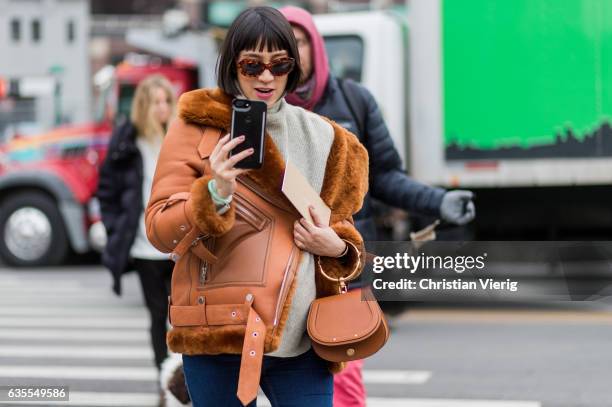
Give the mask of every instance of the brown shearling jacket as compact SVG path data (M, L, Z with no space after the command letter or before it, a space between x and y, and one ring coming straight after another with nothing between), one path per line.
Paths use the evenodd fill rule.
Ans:
M205 172L205 165L198 150L207 141L202 139L204 128L209 127L221 130L223 135L229 132L231 117L231 97L218 89L200 89L183 94L178 102L179 118L172 123L165 138L159 158L145 220L148 238L154 246L163 252L171 252L195 224L202 233L218 237L231 229L235 218L234 201L228 211L222 215L218 214L207 187L212 175ZM340 237L353 243L361 250L362 260L365 253L363 241L353 224L352 215L360 209L368 186L368 154L356 137L330 120L334 130L334 139L327 162L321 197L331 209L330 225ZM170 349L176 353L195 354L241 353L244 328L239 332L202 326L190 327L173 327L168 334L167 340ZM249 171L245 175L266 193L279 199L286 199L280 190L284 169L284 162L270 135L265 135L264 165L261 169ZM358 257L353 253L341 259L322 257L321 264L328 274L335 277L347 276L354 269ZM317 298L338 293L338 285L316 274ZM280 342L281 328L274 338L266 338L266 353L275 350ZM292 287L282 315L286 318L291 302ZM172 292L172 303L186 300L174 297L182 294ZM340 370L341 365L331 366L333 372Z

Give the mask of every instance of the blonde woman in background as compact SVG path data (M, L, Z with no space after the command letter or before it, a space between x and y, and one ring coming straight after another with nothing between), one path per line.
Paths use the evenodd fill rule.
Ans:
M169 123L174 115L176 98L170 82L162 75L152 75L141 81L136 90L132 105L130 119L118 124L112 136L106 158L101 169L97 195L101 206L102 218L107 234L107 243L102 255L102 263L113 273L113 290L117 295L121 295L121 276L126 272L134 269L138 272L146 305L151 317L151 340L155 357L155 363L158 369L167 355L166 334L167 298L170 293L170 283L173 265L166 254L160 252L151 245L146 237L143 213L149 198L153 176L162 142Z

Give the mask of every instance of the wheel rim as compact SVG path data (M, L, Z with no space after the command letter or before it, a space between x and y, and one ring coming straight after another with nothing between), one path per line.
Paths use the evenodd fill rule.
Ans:
M52 234L51 224L45 213L38 209L33 207L24 207L13 212L7 220L4 232L4 238L7 247L11 254L23 261L33 261L42 257L48 250L51 244Z

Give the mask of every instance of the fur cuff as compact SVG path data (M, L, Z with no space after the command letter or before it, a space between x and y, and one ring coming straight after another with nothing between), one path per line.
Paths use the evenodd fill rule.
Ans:
M235 209L233 201L230 205L230 209L222 215L219 215L208 189L208 182L213 178L212 175L207 175L196 180L191 187L191 211L193 221L203 233L218 236L225 234L233 227L235 218Z
M346 255L340 258L324 257L320 257L321 266L327 275L333 278L348 277L359 263L359 255L355 252L354 248L349 245L349 249ZM361 255L361 262L358 273L353 277L355 278L360 274L364 267L365 263L365 248L362 237L353 225L347 221L342 221L331 226L339 237L353 243L358 249ZM336 294L338 291L338 283L333 282L320 275L320 273L316 273L318 279L323 292L320 294L327 295Z

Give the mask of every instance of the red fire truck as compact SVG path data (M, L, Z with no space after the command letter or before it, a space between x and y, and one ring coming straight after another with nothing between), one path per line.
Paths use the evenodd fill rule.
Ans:
M163 63L159 60L140 57L138 63L126 62L115 68L106 67L107 79L97 83L100 93L97 117L92 123L59 126L42 132L30 131L27 124L13 126L0 135L0 258L6 264L20 266L53 265L62 263L70 253L83 253L89 251L92 247L89 237L89 229L99 218L99 209L94 196L97 186L99 166L104 158L112 129L112 118L128 113L135 88L140 80L153 73L162 73L172 82L178 95L197 86L197 69L194 65L177 61ZM9 102L12 95L5 93L3 102Z

